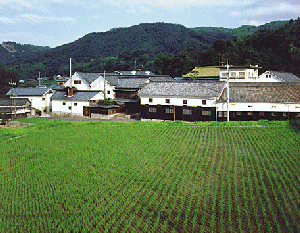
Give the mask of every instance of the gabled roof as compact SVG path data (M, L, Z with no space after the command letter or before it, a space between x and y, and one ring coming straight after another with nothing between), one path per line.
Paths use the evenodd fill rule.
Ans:
M36 87L28 87L26 88L13 88L8 91L6 95L26 96L42 96L48 92L52 88Z
M284 82L300 82L300 78L291 73L285 72L273 71L269 71L269 73L273 75L280 80Z
M89 84L90 84L100 77L101 75L101 73L90 73L76 72L78 75L79 76Z
M216 81L205 81L207 82L199 81L191 81L187 82L151 82L144 87L139 91L138 95L142 97L184 97L189 98L187 97L202 98L211 98L220 96L221 93L224 88L225 84L224 82Z
M76 101L88 101L93 98L93 97L99 93L100 92L94 91L85 91L87 92L81 91L75 91L73 96L71 97L67 97L66 92L62 91L58 91L50 98L53 100L62 100L69 101L67 100Z
M235 103L293 103L297 102L300 103L300 83L288 83L284 82L280 83L276 82L277 83L268 83L253 82L249 83L230 83L230 102ZM226 87L220 98L219 102L227 102L227 89Z

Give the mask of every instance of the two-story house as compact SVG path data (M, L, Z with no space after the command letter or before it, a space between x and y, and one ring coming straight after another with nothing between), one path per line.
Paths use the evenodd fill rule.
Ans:
M51 111L51 98L54 93L52 89L51 88L43 87L29 87L27 88L13 88L8 91L6 95L11 97L12 98L28 99L31 103L32 112L30 113L33 115L37 114L41 115Z

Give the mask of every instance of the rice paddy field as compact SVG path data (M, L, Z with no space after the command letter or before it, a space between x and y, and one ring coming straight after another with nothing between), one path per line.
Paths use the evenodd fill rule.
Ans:
M40 119L25 119L21 121L32 122L31 126L15 128L0 128L0 232L300 232L300 133L290 127L289 122L213 123L159 123L137 122L124 123L112 122L69 122L60 120Z

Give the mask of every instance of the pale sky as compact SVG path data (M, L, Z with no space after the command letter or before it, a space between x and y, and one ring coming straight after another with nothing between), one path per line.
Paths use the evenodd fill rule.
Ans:
M297 19L300 15L300 0L267 0L263 1L249 0L227 0L223 1L213 0L0 0L0 44L4 41L13 41L23 44L30 44L54 47L74 41L91 32L104 32L113 28L124 27L128 27L142 23L149 23L160 22L181 24L186 27L204 27L208 26L217 27L237 28L242 25L259 25L278 20L282 20Z

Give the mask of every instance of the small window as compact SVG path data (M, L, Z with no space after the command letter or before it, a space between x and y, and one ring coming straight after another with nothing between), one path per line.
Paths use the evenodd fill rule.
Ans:
M259 112L259 116L264 116L265 115L264 112Z
M239 72L239 77L241 78L245 78L245 72Z
M190 109L183 109L183 115L192 115L192 110Z
M277 107L275 106L270 107L273 108L273 109Z
M202 111L202 115L205 116L211 116L211 111Z
M247 112L248 117L249 116L252 116L254 114L251 112Z
M249 108L253 107L251 106L253 105L248 105Z
M285 112L284 111L282 115L285 117L287 116L287 113Z
M172 108L166 108L165 111L165 113L170 114L174 114L174 109Z
M152 103L153 101L153 99L151 98L149 98L149 102Z
M63 105L66 105L65 101L64 103L63 101Z
M183 100L183 104L187 105L185 104L187 104L187 100Z
M110 91L107 91L107 94L110 94Z
M242 115L241 111L237 111L236 114L237 116L241 116Z
M74 84L81 84L81 80L74 80Z
M77 103L74 103L74 106L77 106Z
M170 99L165 99L165 102L169 104L170 103Z
M231 72L231 77L235 78L236 76L236 72Z
M271 116L276 116L276 114L277 113L273 112L272 111Z
M42 101L45 101L45 98L42 98Z
M149 112L156 113L157 111L158 110L154 107L150 107L149 110Z
M202 105L206 105L206 100L202 100Z
M67 108L70 110L73 108L70 106Z

